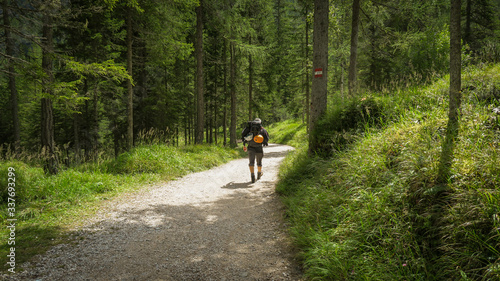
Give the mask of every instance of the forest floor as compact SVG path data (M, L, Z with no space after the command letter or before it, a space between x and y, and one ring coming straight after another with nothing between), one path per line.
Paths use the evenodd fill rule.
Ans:
M141 191L121 196L106 203L98 214L72 233L72 242L58 245L41 255L22 265L24 271L6 277L11 280L302 280L300 267L295 259L294 251L287 233L288 228L284 220L284 207L275 191L279 165L291 147L273 144L265 149L263 177L255 183L250 182L247 159L239 159L209 170L191 174L180 179L146 188Z

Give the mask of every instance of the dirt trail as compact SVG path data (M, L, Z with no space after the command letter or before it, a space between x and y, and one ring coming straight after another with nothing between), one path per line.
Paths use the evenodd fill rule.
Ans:
M236 160L207 171L191 174L175 181L160 185L137 194L122 196L109 202L102 213L85 227L74 232L79 241L76 245L64 244L57 246L25 265L26 271L15 275L16 280L244 280L301 280L300 271L294 260L283 219L283 207L274 191L279 164L291 147L279 145L271 145L265 148L263 178L254 184L250 183L247 159Z

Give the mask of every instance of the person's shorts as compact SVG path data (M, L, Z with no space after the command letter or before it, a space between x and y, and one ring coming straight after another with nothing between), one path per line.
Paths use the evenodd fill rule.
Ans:
M249 166L255 166L255 160L257 160L257 166L262 167L263 150L262 147L250 147L249 145L247 152L248 150L249 160Z

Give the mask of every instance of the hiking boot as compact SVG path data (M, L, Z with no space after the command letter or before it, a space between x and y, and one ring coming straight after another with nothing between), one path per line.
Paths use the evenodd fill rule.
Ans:
M251 175L251 182L254 183L255 183L255 175L253 172Z
M258 180L262 177L263 173L262 172L258 172L257 176L257 180Z

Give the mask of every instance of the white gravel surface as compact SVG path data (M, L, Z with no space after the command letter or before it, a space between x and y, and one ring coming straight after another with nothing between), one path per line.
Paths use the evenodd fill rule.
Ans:
M284 208L275 193L278 168L284 157L291 147L271 144L265 151L263 177L255 183L251 184L247 159L239 159L207 171L191 174L182 178L135 193L121 196L107 203L99 214L84 227L74 231L75 243L57 245L44 254L23 265L25 271L12 275L3 275L8 280L302 280L300 270L295 260L283 218Z

